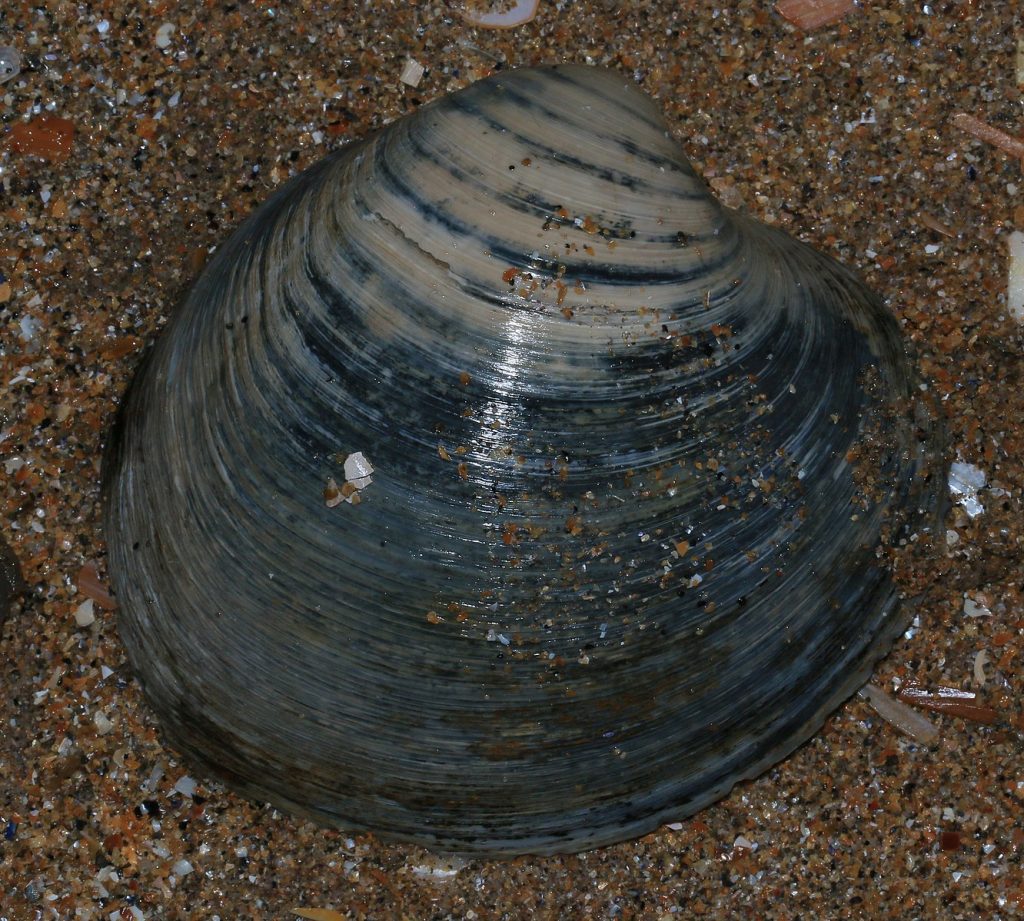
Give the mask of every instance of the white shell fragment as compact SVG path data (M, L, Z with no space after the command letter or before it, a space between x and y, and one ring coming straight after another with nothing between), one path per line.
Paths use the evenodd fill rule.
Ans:
M93 624L95 620L94 607L94 601L90 598L80 604L76 609L74 615L77 625L81 627L85 627Z
M420 63L411 58L406 60L400 75L400 81L404 84L414 87L418 86L426 69Z
M155 43L158 48L165 49L171 45L173 35L176 30L175 24L170 22L165 22L157 28L155 35Z
M188 775L184 775L174 784L173 791L189 797L193 797L197 789L197 783L193 778Z
M976 685L980 687L985 685L986 679L985 666L988 662L988 651L984 649L977 651L974 659L973 668L973 678Z
M953 462L950 467L948 478L948 483L951 496L964 510L970 518L975 518L984 512L984 508L978 497L978 493L986 485L986 475L981 469L971 464L960 462Z
M466 7L462 15L468 23L476 27L494 29L506 29L513 28L531 21L536 16L541 0L488 0L466 0Z
M114 727L113 722L101 711L97 710L94 714L93 721L99 735L107 735Z
M434 855L426 855L425 857L410 866L411 874L418 878L435 882L446 882L455 878L461 870L469 864L466 859L453 855L445 857Z
M344 465L344 469L346 480L358 489L362 490L372 482L373 467L362 452L356 452L347 456Z
M931 744L937 740L939 735L937 726L909 705L894 697L875 685L869 683L860 689L859 696L863 697L881 717L905 734L925 744Z
M981 617L992 616L992 612L985 604L970 597L965 593L963 607L963 612L966 616L974 618Z

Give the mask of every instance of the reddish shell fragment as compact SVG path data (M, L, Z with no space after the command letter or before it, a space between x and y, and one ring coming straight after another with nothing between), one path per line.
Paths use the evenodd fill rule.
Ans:
M108 610L113 610L117 608L117 603L100 580L98 573L98 568L96 562L90 561L83 565L76 576L76 587L84 596L91 599L102 608Z
M980 723L989 724L996 722L999 717L998 712L991 707L977 703L977 694L950 687L940 686L931 690L918 686L908 685L899 691L898 698L913 705L936 712L943 713Z
M780 0L776 5L776 11L784 18L804 31L808 31L835 23L857 8L856 0Z
M932 215L926 212L921 212L919 216L920 223L932 230L948 237L956 237L956 231L946 224L940 221Z
M292 913L303 919L308 919L308 921L344 921L348 916L341 914L340 912L329 909L303 908L292 908Z
M50 115L41 115L28 122L16 123L10 133L10 142L14 152L37 156L55 163L61 163L67 160L70 154L75 130L74 123L70 120Z
M999 148L1014 157L1024 159L1024 141L988 124L973 116L966 113L958 113L952 118L953 125L983 141Z

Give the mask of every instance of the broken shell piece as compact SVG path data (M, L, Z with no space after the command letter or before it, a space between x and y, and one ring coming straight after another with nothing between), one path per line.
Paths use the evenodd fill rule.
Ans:
M987 678L985 671L985 666L988 662L988 651L984 649L977 651L974 659L973 668L973 678L975 683L979 686L984 686L986 682Z
M857 8L856 0L780 0L776 5L776 11L783 17L804 31L810 31L839 21Z
M470 24L481 28L500 29L513 28L531 21L536 15L541 0L467 0L462 17Z
M860 689L858 696L863 697L880 716L900 731L925 744L931 744L938 739L938 728L930 721L901 700L893 697L877 686L869 683Z
M78 626L83 627L89 626L95 622L95 614L94 609L95 603L91 598L87 598L85 601L78 605L74 613L75 620Z
M913 684L908 684L901 688L898 695L901 700L932 711L982 723L991 724L999 719L999 713L991 707L982 704L978 701L977 694L952 687L941 686L929 689ZM978 656L986 655L982 649L976 656L976 669ZM975 679L978 684L984 684L983 680L979 681L975 673Z
M412 87L418 86L426 69L419 62L411 58L406 60L400 75L400 80L402 83Z
M951 464L948 476L948 484L951 496L964 510L970 518L974 518L984 513L984 508L977 496L986 483L986 476L983 470L971 464L960 462L955 462Z
M328 508L333 508L340 504L344 499L342 492L334 478L329 478L323 493L325 503Z
M964 593L963 612L967 617L983 617L992 616L992 612L984 602L980 599L971 597Z
M468 860L455 855L445 857L430 854L426 854L409 867L413 876L433 882L446 882L452 879L468 865Z
M1014 157L1024 159L1024 140L1009 134L967 113L960 113L954 115L952 121L954 125L978 139L997 147Z
M372 481L373 467L361 451L348 455L344 463L345 479L359 490L366 488Z

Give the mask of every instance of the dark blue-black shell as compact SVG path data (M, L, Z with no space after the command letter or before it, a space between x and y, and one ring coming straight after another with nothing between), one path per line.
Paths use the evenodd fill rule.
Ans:
M123 638L138 676L171 741L240 791L333 824L452 851L491 854L577 850L626 838L698 810L789 753L861 684L903 626L888 566L889 547L937 527L942 475L938 431L918 402L918 382L892 316L848 270L785 235L720 206L681 154L652 101L614 71L572 66L501 73L427 107L309 169L270 200L226 242L171 321L129 392L106 475L106 530Z

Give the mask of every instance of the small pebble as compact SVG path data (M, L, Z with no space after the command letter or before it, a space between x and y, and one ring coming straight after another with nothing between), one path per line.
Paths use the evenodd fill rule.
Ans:
M992 613L987 606L965 595L964 597L963 612L966 616L974 618L979 617L992 616Z
M176 29L175 25L169 22L165 22L157 29L155 37L155 43L158 48L165 49L169 47L172 40L172 36Z
M195 794L197 787L196 781L188 775L183 775L176 783L173 788L174 791L191 798Z
M76 608L74 616L77 624L81 627L85 627L89 626L95 622L94 603L93 599L87 599Z

